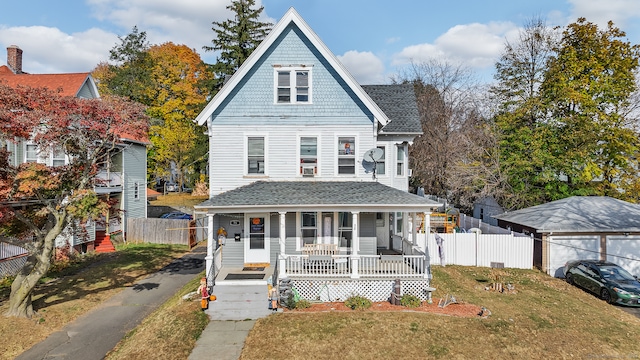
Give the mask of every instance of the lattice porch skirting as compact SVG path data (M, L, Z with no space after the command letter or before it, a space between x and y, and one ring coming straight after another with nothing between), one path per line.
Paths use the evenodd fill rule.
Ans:
M311 301L321 301L326 302L339 301L343 301L354 295L362 296L372 301L388 301L391 295L394 290L395 280L391 279L291 279L290 281L292 286L302 298ZM428 279L422 279L420 280L401 280L401 295L407 294L411 294L425 301L429 299L431 290Z

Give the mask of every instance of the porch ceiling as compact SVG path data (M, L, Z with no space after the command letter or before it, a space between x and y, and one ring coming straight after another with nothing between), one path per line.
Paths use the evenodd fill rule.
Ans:
M220 194L194 207L196 211L214 213L231 213L277 211L293 212L313 209L319 211L341 211L386 212L390 211L403 212L427 212L442 205L435 201L372 181L272 181L259 181Z

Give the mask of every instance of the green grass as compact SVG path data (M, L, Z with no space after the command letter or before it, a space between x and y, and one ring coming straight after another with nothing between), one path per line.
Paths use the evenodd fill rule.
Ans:
M3 340L0 344L0 359L12 359L36 343L43 340L50 334L94 308L102 302L128 286L156 271L188 251L187 246L167 245L137 244L120 246L117 252L105 254L92 254L71 259L63 266L58 264L36 287L32 297L34 308L38 315L32 319L7 318L0 316L0 330ZM12 278L0 280L0 313L4 313L7 308Z
M486 307L492 314L486 318L445 316L431 313L406 311L398 312L384 312L362 311L308 313L285 312L259 320L247 338L241 359L285 358L290 359L333 359L339 353L341 359L393 359L397 358L440 359L540 359L573 358L630 358L640 356L640 343L637 336L640 332L640 320L617 307L610 305L583 291L535 270L500 269L455 266L433 267L434 302L448 294L455 296L458 301ZM496 292L489 288L494 281L514 285L514 291Z

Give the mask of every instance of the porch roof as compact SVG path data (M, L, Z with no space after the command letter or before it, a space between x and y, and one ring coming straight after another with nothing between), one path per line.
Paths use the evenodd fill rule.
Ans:
M219 194L195 206L196 211L216 213L279 211L303 211L307 210L328 211L393 212L428 212L443 205L432 200L372 181L259 181Z

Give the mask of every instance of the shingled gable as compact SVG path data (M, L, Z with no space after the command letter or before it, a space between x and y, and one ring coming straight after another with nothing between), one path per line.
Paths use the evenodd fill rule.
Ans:
M297 26L301 31L342 78L349 87L360 99L366 107L373 115L375 120L383 126L389 122L389 118L362 88L335 56L320 39L317 35L300 16L294 8L290 8L287 12L255 50L230 79L225 84L195 120L200 125L204 125L214 112L231 93L234 89L250 71L260 59L274 44L277 39L287 27L291 23Z

